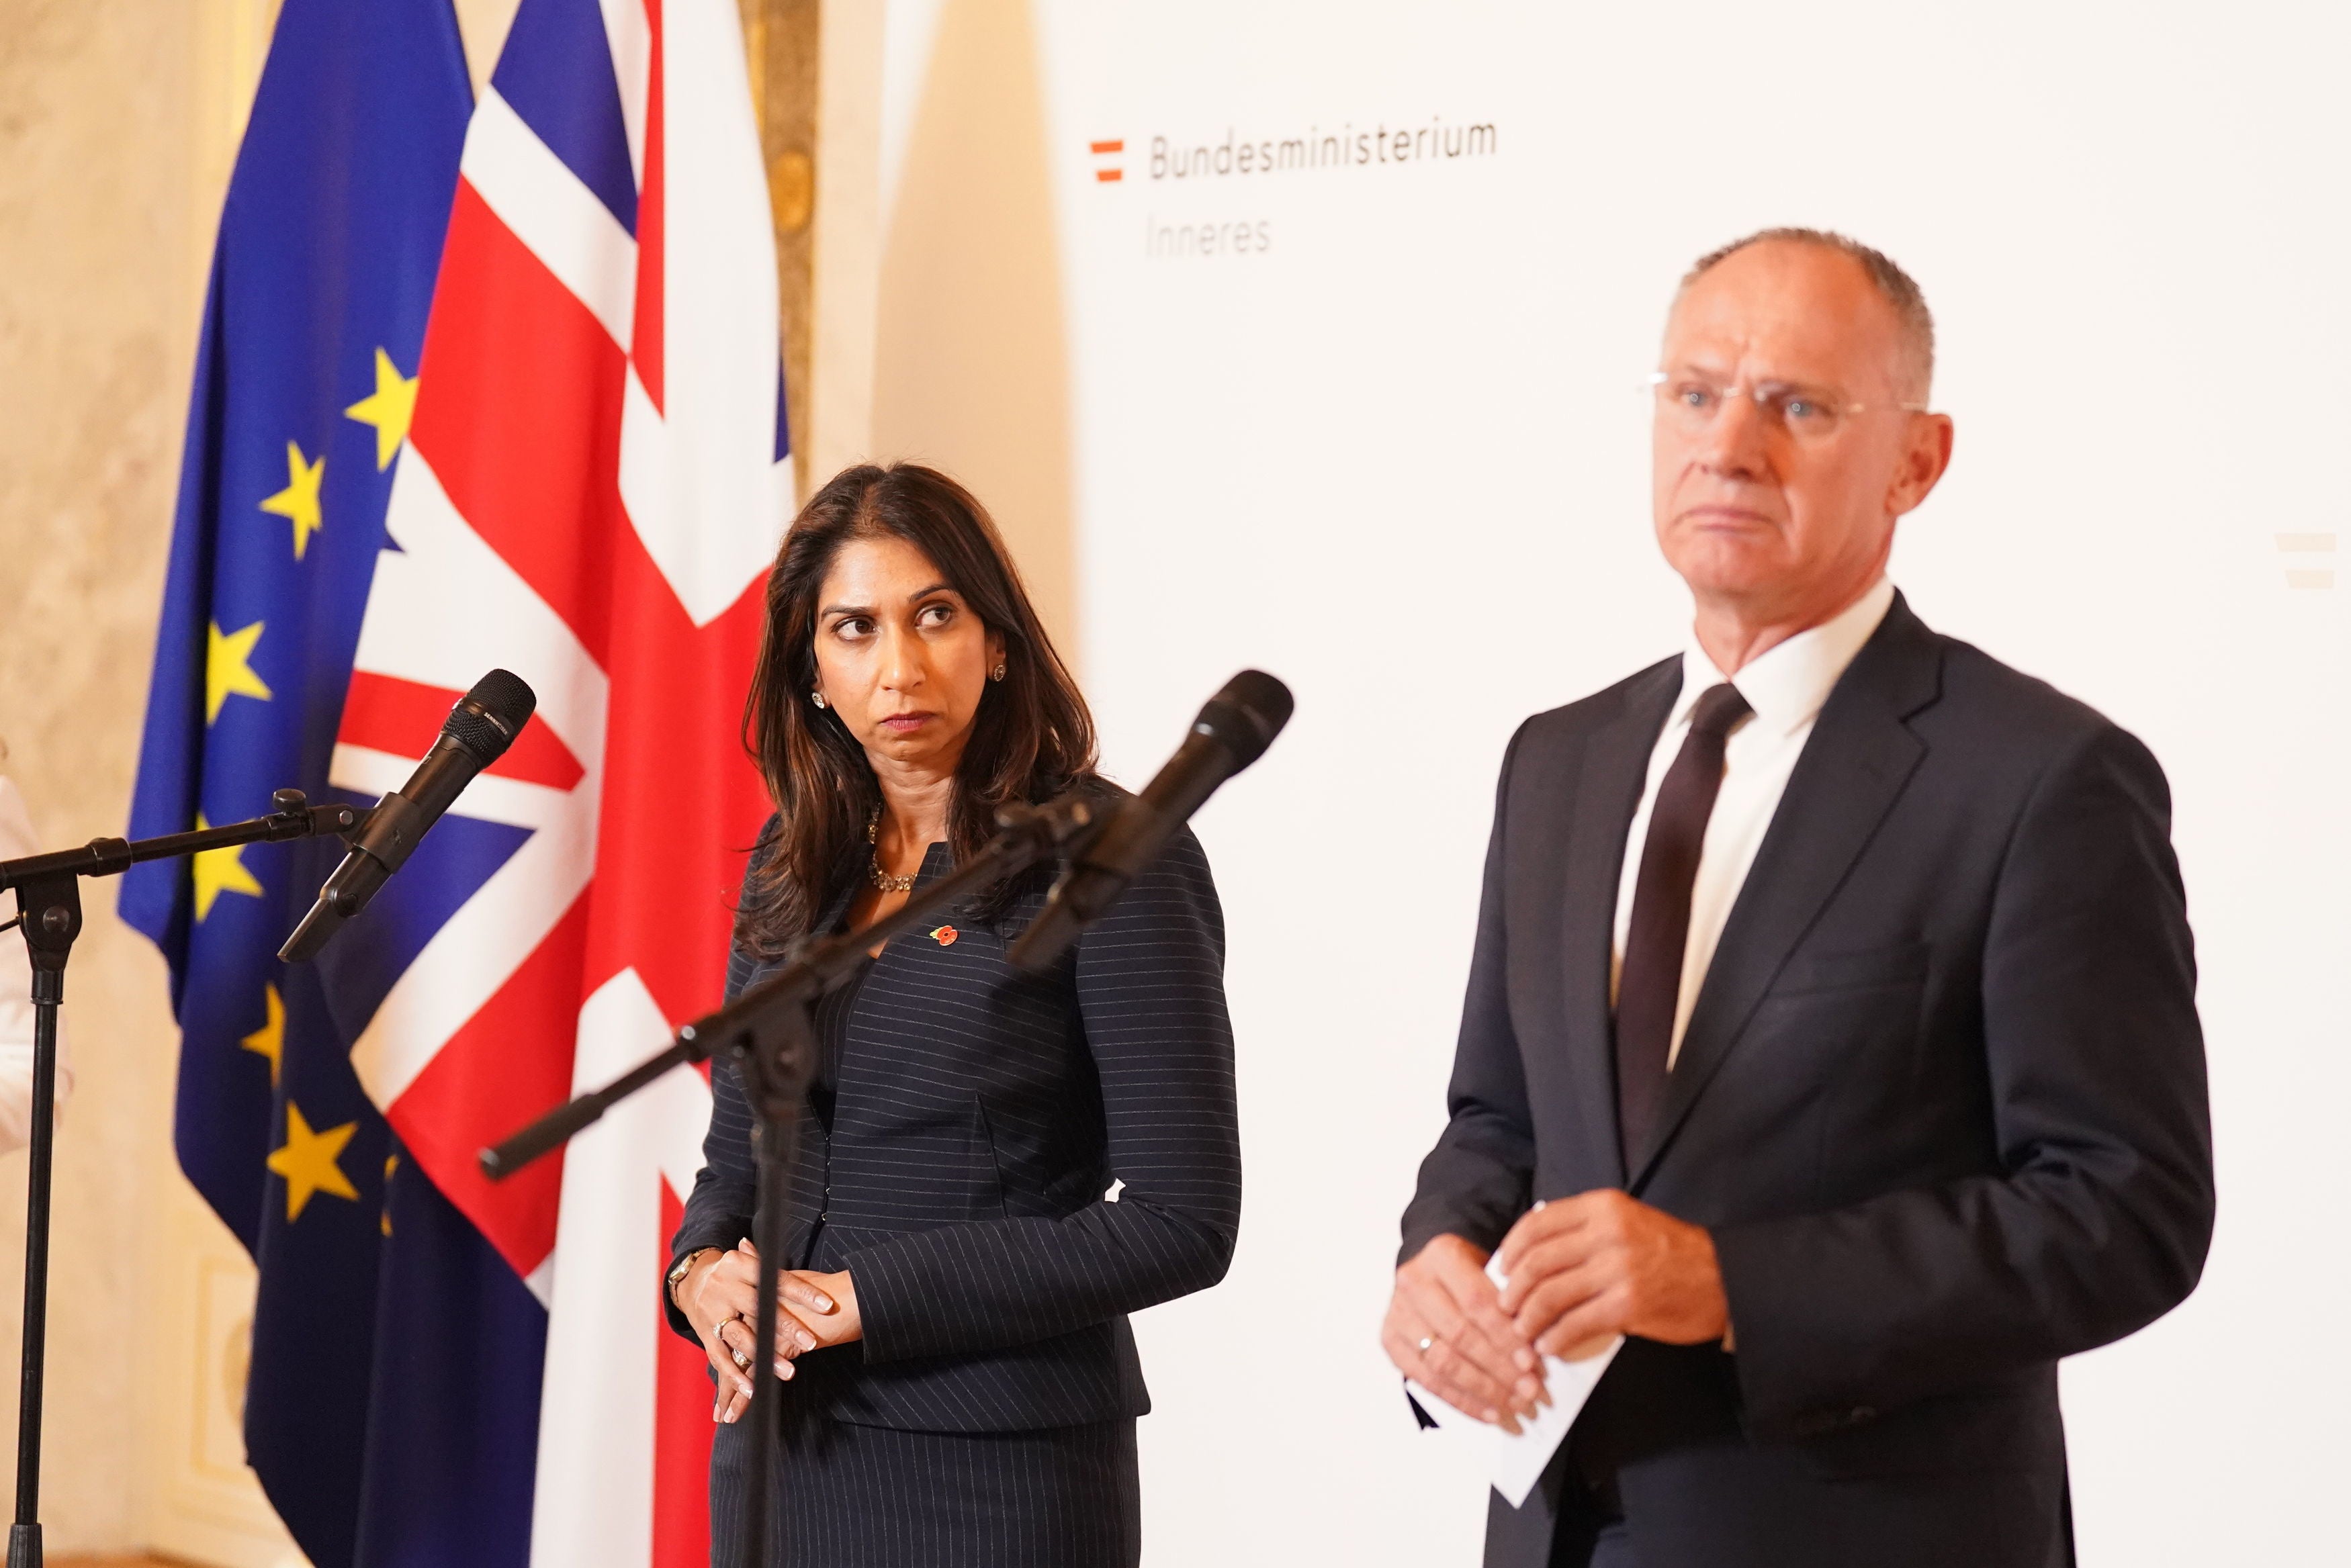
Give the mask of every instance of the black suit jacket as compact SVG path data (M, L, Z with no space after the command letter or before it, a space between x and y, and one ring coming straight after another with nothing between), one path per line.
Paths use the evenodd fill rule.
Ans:
M1580 1502L1568 1475L1614 1482L1643 1562L1675 1568L1921 1564L2037 1568L2071 1557L2055 1363L2150 1323L2194 1287L2207 1250L2215 1200L2193 960L2161 771L2143 745L2089 709L1924 626L1900 598L1828 698L1734 907L1690 1017L1656 1132L1647 1147L1618 1147L1609 988L1613 912L1631 817L1680 680L1676 660L1523 725L1505 758L1447 1127L1403 1223L1405 1256L1446 1231L1491 1249L1532 1200L1617 1187L1713 1232L1738 1350L1629 1342L1595 1392L1545 1487L1516 1511L1493 1500L1487 1561L1494 1568L1540 1568Z
M1009 967L1005 950L1043 905L1042 888L1026 892L992 921L965 909L943 922L953 940L917 931L893 940L869 972L852 1014L829 1133L810 1106L800 1116L788 1265L853 1275L863 1342L809 1355L781 1390L786 1414L931 1432L1022 1430L1140 1416L1149 1404L1125 1314L1216 1283L1228 1265L1238 1225L1239 1168L1230 1031L1222 984L1223 917L1203 851L1187 830L1050 973L1030 979ZM737 1074L723 1063L713 1069L714 1108L705 1162L673 1242L672 1259L751 1235L756 1186L752 1115ZM771 971L738 950L729 965L728 1000ZM917 887L952 869L946 845L933 846ZM671 1304L671 1325L691 1339L692 1328Z

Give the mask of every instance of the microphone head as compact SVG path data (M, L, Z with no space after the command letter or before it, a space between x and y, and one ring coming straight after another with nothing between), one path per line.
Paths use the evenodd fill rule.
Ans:
M536 695L522 679L502 669L495 669L484 675L452 710L440 733L459 744L486 766L496 761L507 749L536 710Z
M1194 731L1222 743L1236 757L1235 771L1249 766L1262 754L1290 720L1295 705L1292 694L1283 682L1262 671L1249 670L1238 673L1205 704L1195 722Z

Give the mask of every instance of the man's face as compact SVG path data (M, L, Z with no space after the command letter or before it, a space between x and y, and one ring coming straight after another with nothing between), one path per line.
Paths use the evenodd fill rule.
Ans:
M1896 519L1923 500L1949 461L1951 430L1948 418L1906 410L1922 390L1907 384L1899 318L1858 262L1825 246L1766 241L1737 252L1695 281L1675 306L1665 338L1654 437L1654 517L1662 551L1701 604L1729 607L1755 621L1822 618L1851 601L1885 569Z

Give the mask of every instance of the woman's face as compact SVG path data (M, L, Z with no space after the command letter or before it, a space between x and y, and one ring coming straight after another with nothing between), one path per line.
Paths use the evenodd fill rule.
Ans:
M1003 639L989 630L923 551L901 538L855 538L840 548L820 589L814 639L817 689L877 766L950 773L961 757L991 671L1003 658Z

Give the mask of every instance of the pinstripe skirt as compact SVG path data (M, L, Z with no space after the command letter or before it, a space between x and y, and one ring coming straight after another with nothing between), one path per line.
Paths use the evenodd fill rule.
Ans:
M768 1551L760 1568L1134 1568L1140 1558L1140 1490L1134 1419L1013 1432L951 1433L917 1432L824 1420L789 1434L779 1455ZM744 1568L740 1552L752 1435L748 1419L715 1434L710 1488L713 1568Z

